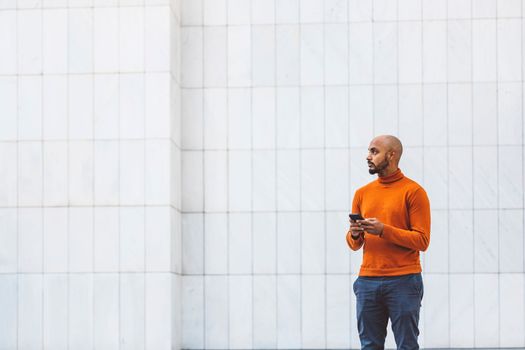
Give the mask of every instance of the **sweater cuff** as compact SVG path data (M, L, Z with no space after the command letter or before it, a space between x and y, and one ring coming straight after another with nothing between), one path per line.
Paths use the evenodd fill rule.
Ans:
M388 238L392 236L391 235L393 230L392 226L391 226L384 224L383 229L383 230L380 236L381 238L390 239Z

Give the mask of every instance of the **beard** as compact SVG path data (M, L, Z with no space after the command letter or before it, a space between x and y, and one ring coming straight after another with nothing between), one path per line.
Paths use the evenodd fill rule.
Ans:
M387 168L389 166L389 162L386 158L376 166L374 163L370 162L368 164L373 166L371 168L370 166L368 172L372 175L376 174Z

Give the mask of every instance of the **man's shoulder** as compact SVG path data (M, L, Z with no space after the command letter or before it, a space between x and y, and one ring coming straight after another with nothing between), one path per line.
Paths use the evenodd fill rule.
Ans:
M403 186L406 188L407 192L411 192L413 193L420 192L426 194L426 192L424 188L419 183L412 179L405 176L403 179Z

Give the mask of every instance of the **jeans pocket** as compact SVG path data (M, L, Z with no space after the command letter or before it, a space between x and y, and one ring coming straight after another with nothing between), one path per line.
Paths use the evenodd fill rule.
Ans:
M353 286L353 291L356 296L357 296L358 288L359 277L354 281Z

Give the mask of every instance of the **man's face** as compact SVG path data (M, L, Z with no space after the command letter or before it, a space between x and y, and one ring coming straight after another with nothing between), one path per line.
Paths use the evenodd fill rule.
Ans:
M369 146L368 151L368 155L366 159L368 164L370 174L376 174L387 168L390 164L388 159L386 150L385 146L373 139Z

